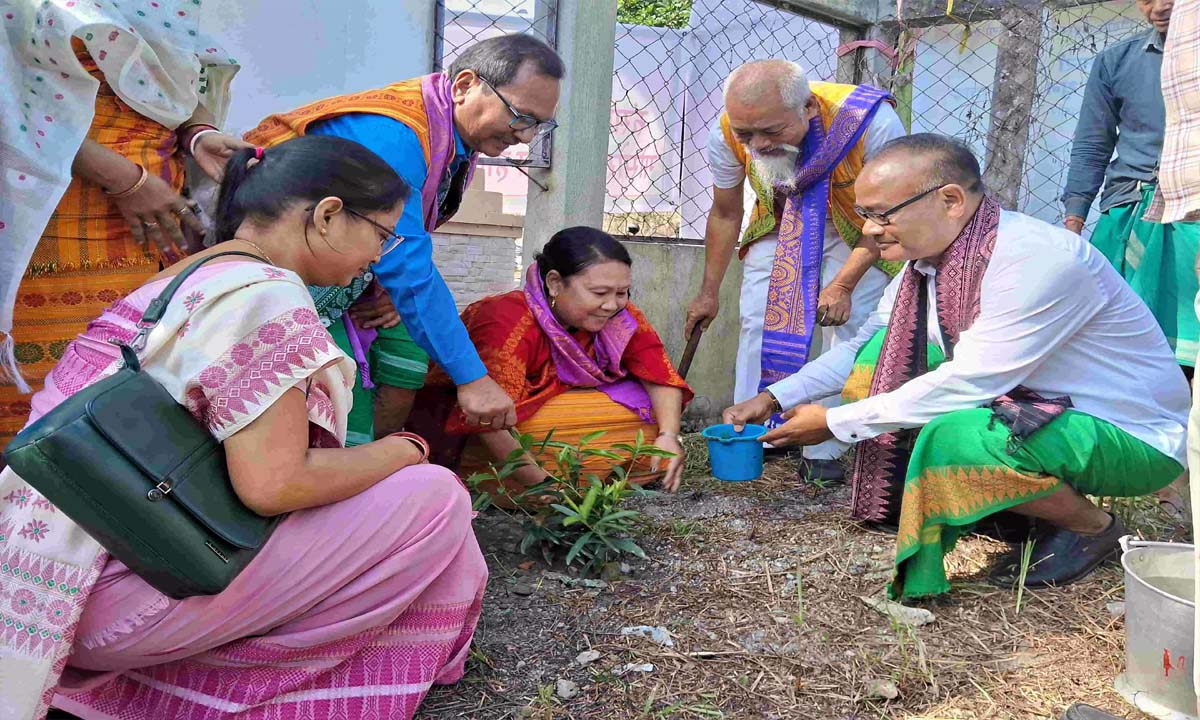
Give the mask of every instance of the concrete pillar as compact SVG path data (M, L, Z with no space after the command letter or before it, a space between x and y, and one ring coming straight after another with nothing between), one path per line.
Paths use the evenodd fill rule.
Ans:
M559 127L554 133L550 169L529 169L530 175L549 189L544 191L530 182L523 241L523 263L531 262L534 255L557 230L574 225L600 226L603 218L610 128L610 114L615 44L616 0L561 0L558 10L557 48L567 67L557 114Z
M1029 138L1033 101L1036 90L1040 38L1042 33L1042 10L1038 0L1022 0L1001 10L1000 17L1004 30L999 39L991 105L991 118L983 182L1004 209L1014 210L1018 207Z
M865 60L863 49L859 48L838 57L835 74L835 82L849 84L859 84L861 80L861 67ZM839 31L839 45L843 45L860 40L864 35L857 29L843 27Z

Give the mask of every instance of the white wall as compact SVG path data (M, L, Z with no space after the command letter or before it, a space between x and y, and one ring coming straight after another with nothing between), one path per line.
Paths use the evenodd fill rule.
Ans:
M237 133L249 129L270 113L288 110L324 97L381 86L429 72L432 67L434 4L432 0L206 0L201 28L215 38L243 66L233 83L233 98L226 128Z

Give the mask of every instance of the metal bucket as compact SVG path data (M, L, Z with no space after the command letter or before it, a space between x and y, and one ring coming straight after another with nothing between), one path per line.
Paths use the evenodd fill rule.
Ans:
M1193 545L1142 541L1126 535L1121 540L1125 585L1126 670L1116 680L1115 689L1140 710L1157 718L1176 720L1197 720L1197 699L1193 685L1195 592L1194 586L1196 573Z

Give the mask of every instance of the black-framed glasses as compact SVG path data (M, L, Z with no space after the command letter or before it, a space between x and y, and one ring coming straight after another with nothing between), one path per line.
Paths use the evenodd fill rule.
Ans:
M854 210L858 215L873 222L881 227L889 225L891 222L890 216L936 191L942 189L946 185L938 185L930 188L906 200L883 212L876 212L868 211L859 206L855 205Z
M386 234L386 237L381 238L381 249L380 256L386 255L404 242L404 237L396 234L394 231L347 207L343 206L346 212L374 226L382 233Z
M533 129L535 137L547 134L559 126L555 120L540 120L534 116L519 112L496 88L494 84L483 76L476 73L481 82L488 86L497 97L501 100L513 117L509 122L510 129L521 132Z

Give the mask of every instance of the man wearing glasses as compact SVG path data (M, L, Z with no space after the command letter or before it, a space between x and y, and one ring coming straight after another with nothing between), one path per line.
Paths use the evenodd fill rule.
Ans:
M942 135L922 134L891 140L864 168L854 184L864 233L875 239L885 260L906 263L853 341L840 345L749 401L725 410L725 420L739 426L784 408L786 423L763 438L778 445L819 443L833 437L856 444L852 507L854 519L897 529L896 575L890 590L893 598L931 596L949 591L942 557L980 521L1004 510L1038 520L1026 586L1065 585L1083 577L1117 552L1124 529L1119 520L1090 502L1086 496L1139 496L1166 487L1183 469L1188 386L1152 313L1101 253L1073 232L1018 213L1002 211L984 192L978 163L966 145ZM993 580L1010 586L1020 580L1020 545L993 567ZM851 402L831 409L812 403L839 392Z
M879 262L878 252L868 243L859 244L862 220L853 213L853 182L862 166L887 140L906 134L889 95L872 87L808 81L798 64L781 60L749 62L733 71L724 87L725 112L709 132L708 153L715 188L705 234L705 266L703 284L688 310L684 334L689 337L697 323L706 327L717 314L719 289L736 246L744 263L740 300L741 327L735 373L734 402L746 401L766 386L801 368L809 356L852 338L899 266ZM837 459L847 447L836 441L805 449L800 477L828 482L844 475ZM743 188L747 178L756 198L748 226L738 242L743 219Z
M270 116L245 137L259 145L272 145L302 134L334 135L359 142L387 161L415 190L394 230L397 246L349 288L313 288L317 308L341 348L357 360L361 371L348 433L348 444L360 444L401 429L424 382L430 356L443 367L458 387L458 399L469 423L502 430L517 423L513 400L489 377L459 317L453 297L432 260L431 232L454 215L470 182L479 154L495 157L518 143L534 143L552 130L564 66L552 48L532 36L518 34L486 39L464 50L447 71L356 94L325 99L288 113Z

